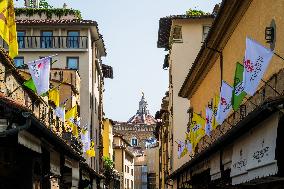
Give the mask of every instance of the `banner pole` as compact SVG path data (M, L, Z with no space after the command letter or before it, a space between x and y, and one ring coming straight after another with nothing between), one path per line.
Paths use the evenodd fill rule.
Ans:
M274 56L275 55L281 59L284 60L284 58L277 53L274 52Z

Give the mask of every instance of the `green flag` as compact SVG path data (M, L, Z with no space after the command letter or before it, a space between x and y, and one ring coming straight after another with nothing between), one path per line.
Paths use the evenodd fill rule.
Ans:
M244 92L243 83L243 78L244 66L238 62L237 62L236 66L234 82L234 88L232 96L232 105L234 110L237 111L239 107L242 102L243 98L246 96L246 92Z
M36 93L36 88L32 79L31 77L29 80L25 81L23 85L30 89Z

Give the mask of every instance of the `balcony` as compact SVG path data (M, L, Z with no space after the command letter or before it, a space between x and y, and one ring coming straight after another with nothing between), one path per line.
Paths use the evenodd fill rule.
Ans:
M69 51L86 51L88 48L88 37L86 36L75 36L77 37L69 36L20 36L19 38L18 36L18 41L19 51L31 51L35 50L40 51L48 51L52 50L53 51L57 49L57 50L62 51L62 50ZM3 47L7 49L8 45L2 40L1 39L0 45Z

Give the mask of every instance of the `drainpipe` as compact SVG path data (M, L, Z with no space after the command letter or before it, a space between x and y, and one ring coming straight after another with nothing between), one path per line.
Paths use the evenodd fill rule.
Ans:
M25 119L26 117L26 123L23 125L15 127L17 128L10 129L0 133L0 137L5 137L7 136L16 134L21 131L30 128L31 124L31 113L29 112L23 112L22 115Z

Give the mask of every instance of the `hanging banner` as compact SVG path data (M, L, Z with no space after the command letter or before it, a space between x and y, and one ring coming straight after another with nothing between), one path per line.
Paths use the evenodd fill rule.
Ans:
M246 92L244 92L243 81L243 77L244 69L243 65L238 62L237 62L236 66L234 82L234 87L232 99L232 106L235 111L237 111L242 102L242 101L245 97L246 96Z
M245 68L244 73L244 91L252 96L253 96L256 91L259 84L266 70L273 55L273 51L267 48L255 41L247 37L246 40L246 47L244 65Z
M41 95L45 93L49 90L50 78L50 63L51 59L50 57L46 57L39 60L33 61L35 62L28 63L29 71L35 84L38 95Z
M224 81L222 81L222 83L220 95L220 102L219 102L217 114L216 119L219 124L222 124L227 117L232 108L231 103L233 88Z
M60 118L61 120L61 121L65 122L65 107L64 107L59 106L55 108L55 112L56 116Z
M206 121L199 115L195 113L193 113L192 121L191 124L190 128L191 142L193 150L194 150L200 140L205 134L205 125Z
M213 114L212 129L212 130L216 129L216 128L218 125L216 118L218 109L219 101L220 98L219 95L215 95L213 99L213 104L212 108Z
M205 131L206 135L210 136L210 134L212 130L212 128L214 116L213 112L210 108L206 107L206 120Z
M179 160L182 156L182 154L185 148L185 143L181 141L176 142L178 143L178 158Z

